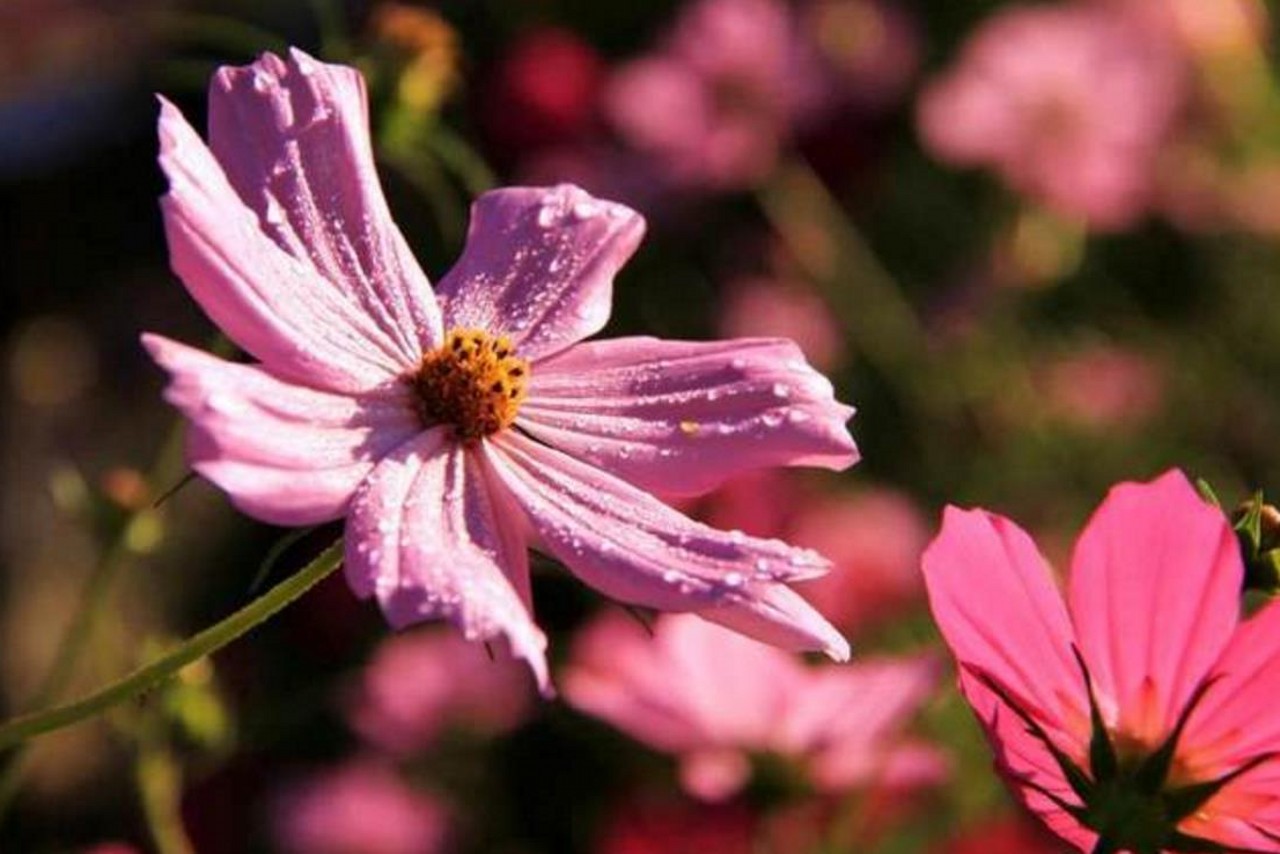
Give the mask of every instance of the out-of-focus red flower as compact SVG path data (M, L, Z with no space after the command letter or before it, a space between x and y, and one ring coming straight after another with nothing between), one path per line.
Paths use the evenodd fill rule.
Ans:
M410 787L392 770L370 759L357 759L344 766L324 771L293 783L280 793L274 805L273 830L278 847L289 854L437 854L446 851L449 821L444 807L433 797Z
M937 854L1065 854L1069 849L1038 825L1021 816L1009 816L986 822L966 831L959 838L953 839L938 848Z
M119 842L103 842L82 850L81 854L141 854L140 849L130 844Z
M483 649L448 631L433 628L392 637L379 647L347 698L348 718L353 728L369 743L392 753L408 753L427 748L447 727L455 725L485 733L500 733L517 725L528 713L535 692L525 668L504 652L495 652L492 660Z
M708 805L677 801L632 803L620 810L608 823L596 850L597 854L752 854L757 818L743 805Z
M524 158L533 150L539 150L582 137L594 121L598 94L604 71L602 61L592 47L568 30L547 27L532 30L517 39L495 68L485 93L481 113L485 129L503 154Z
M1011 188L1062 214L1081 218L1098 230L1127 228L1146 212L1152 201L1153 165L1186 95L1182 60L1162 36L1136 24L1130 16L1103 5L1078 4L1053 6L1013 6L994 15L969 39L954 67L929 85L920 102L918 119L924 144L940 159L961 166L982 166L995 170Z

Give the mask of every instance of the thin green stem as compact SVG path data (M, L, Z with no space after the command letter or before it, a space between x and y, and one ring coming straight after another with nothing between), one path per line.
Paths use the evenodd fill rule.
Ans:
M150 506L135 511L122 520L111 542L90 573L79 599L76 610L60 640L50 667L31 701L29 708L41 709L59 700L75 676L77 666L95 633L104 613L110 609L112 588L131 555L128 539L129 532L147 515L156 512ZM182 470L182 428L179 422L168 434L147 477L148 484L163 484L174 480ZM25 767L26 749L21 747L0 764L0 823L16 795Z
M445 168L454 174L472 197L478 196L496 185L496 177L489 166L476 150L469 145L463 138L441 122L437 122L426 137L428 146Z
M761 209L805 273L849 332L849 340L905 399L927 413L937 407L934 397L922 384L927 378L918 368L922 355L928 352L926 332L895 279L879 260L863 235L812 169L800 159L782 164L757 193Z
M182 821L181 812L182 768L159 732L161 728L155 720L146 725L149 731L140 735L138 755L135 769L137 784L147 825L158 854L196 854Z
M273 587L265 594L223 620L199 633L166 654L115 682L76 702L12 719L0 726L0 750L6 749L36 736L72 725L98 714L122 702L141 696L189 664L223 647L271 617L335 570L341 564L342 546L339 540L297 573Z

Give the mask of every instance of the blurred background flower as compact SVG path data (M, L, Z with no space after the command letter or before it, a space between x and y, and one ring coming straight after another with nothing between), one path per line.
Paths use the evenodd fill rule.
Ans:
M584 674L617 708L535 700L527 673L437 627L389 638L377 615L331 577L261 629L134 704L0 758L0 849L43 854L118 843L161 854L403 850L545 854L680 851L893 854L1058 850L1012 809L977 725L931 660L940 643L922 603L919 558L944 502L988 506L1021 520L1056 561L1105 487L1177 466L1213 482L1225 504L1280 481L1280 124L1273 8L1260 0L996 0L975 4L872 0L662 0L656 3L294 0L8 0L0 12L0 435L0 714L7 716L82 694L241 606L334 540L337 528L287 532L238 517L214 490L185 478L157 375L136 342L143 327L222 347L169 271L158 209L154 91L200 117L212 69L293 45L366 74L377 165L395 218L436 282L463 245L470 199L498 183L572 181L645 212L650 238L618 280L609 335L792 337L858 411L854 430L864 461L847 475L758 471L681 507L711 524L815 547L836 565L801 591L853 641L856 663L847 670L750 648L704 651L702 675L676 678L692 649L644 612L629 617L578 589L552 560L534 558L534 605L563 675ZM860 700L798 702L870 676L857 663L906 667L892 715L873 720ZM679 719L683 741L657 740L653 721ZM725 702L734 678L764 707ZM888 786L888 758L916 784Z

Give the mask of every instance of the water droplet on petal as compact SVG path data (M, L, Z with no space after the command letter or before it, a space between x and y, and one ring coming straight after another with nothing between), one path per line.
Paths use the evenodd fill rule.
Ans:
M725 575L724 580L725 585L731 588L741 587L745 581L743 576L741 573L731 571Z
M790 396L790 388L782 383L775 383L772 387L772 392L775 397L785 399Z
M544 228L549 228L556 224L558 215L556 210L550 202L544 202L543 206L539 209L536 220L539 227Z
M811 418L810 414L800 409L792 409L787 413L787 418L790 423L797 425L802 424L810 420Z

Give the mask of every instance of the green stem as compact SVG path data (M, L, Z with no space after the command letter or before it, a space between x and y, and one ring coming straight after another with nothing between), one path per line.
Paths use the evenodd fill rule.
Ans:
M426 137L427 145L445 167L456 176L470 195L474 198L496 186L496 177L481 155L461 137L441 122L437 122Z
M189 664L220 649L277 613L335 570L341 564L342 546L339 540L297 573L272 588L265 594L223 620L199 633L165 655L79 701L12 719L0 726L0 750L14 746L36 736L74 724L98 714L124 701L141 696Z
M891 273L883 266L860 231L812 169L800 159L782 164L757 193L762 211L834 313L847 328L849 340L884 377L895 385L898 394L927 413L938 407L933 395L922 385L928 381L918 362L928 350L927 333Z
M145 515L156 512L152 507L144 507L128 515L122 522L112 538L112 542L90 573L79 599L76 610L59 642L51 665L29 706L37 710L59 700L75 675L76 667L94 635L103 615L110 607L112 600L110 593L121 571L129 562L131 551L128 545L128 534ZM168 434L145 481L149 484L164 484L175 479L182 470L182 428L180 422ZM0 823L17 792L25 766L26 749L17 749L0 766Z
M157 722L151 721L147 726L151 731L141 735L135 772L145 818L157 852L161 854L195 854L195 850L183 825L181 814L182 768L157 731Z

